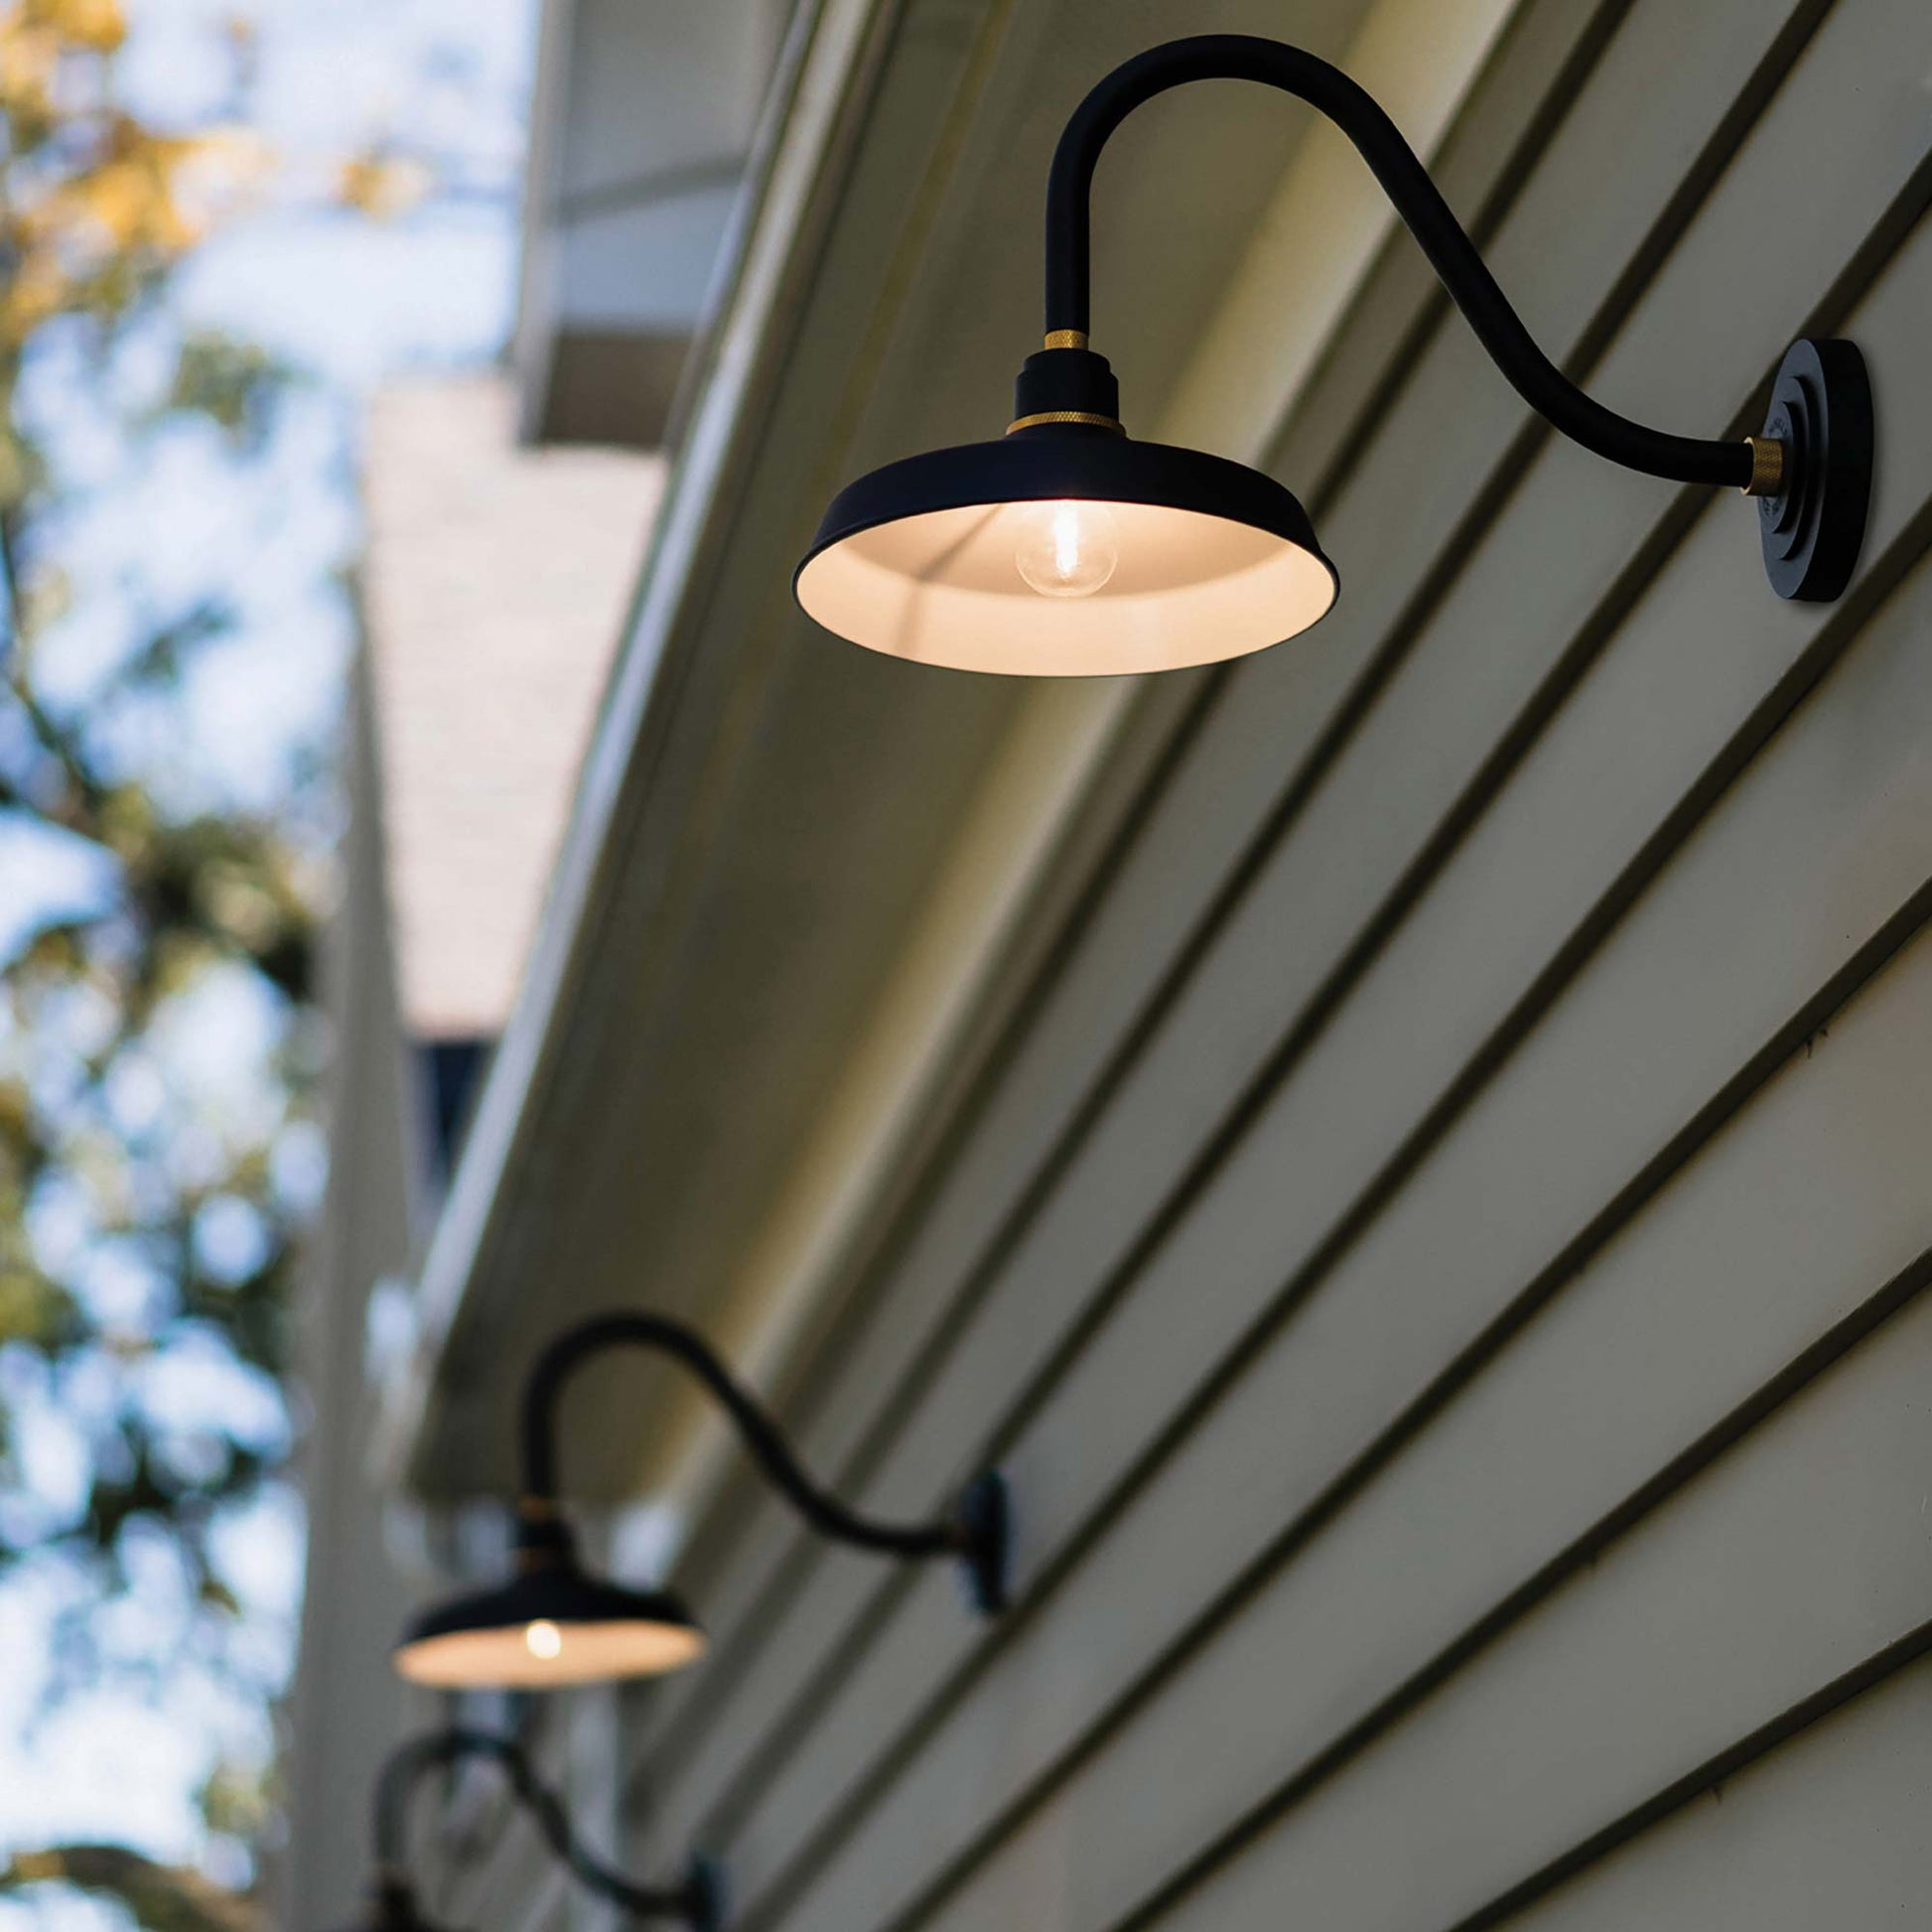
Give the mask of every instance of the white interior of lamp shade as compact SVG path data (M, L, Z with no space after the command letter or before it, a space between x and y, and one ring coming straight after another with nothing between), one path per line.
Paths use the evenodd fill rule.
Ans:
M658 1675L694 1661L706 1646L702 1633L691 1626L642 1620L557 1623L562 1641L555 1656L544 1658L531 1653L525 1624L450 1632L405 1644L395 1652L396 1669L409 1681L436 1688L484 1688L541 1689L565 1685Z
M1043 597L1025 581L1016 559L1024 514L1038 504L973 505L919 513L861 531L820 551L801 571L796 591L804 610L827 629L873 649L920 662L976 671L1044 675L1105 675L1157 671L1227 659L1267 647L1303 631L1324 615L1335 597L1331 573L1317 555L1278 535L1231 519L1167 506L1111 502L1119 560L1105 587L1086 597Z

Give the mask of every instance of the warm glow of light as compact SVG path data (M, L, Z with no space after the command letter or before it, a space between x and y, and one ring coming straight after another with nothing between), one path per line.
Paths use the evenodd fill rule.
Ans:
M404 1644L395 1654L396 1669L408 1681L440 1689L488 1688L541 1689L653 1675L689 1664L704 1651L703 1634L688 1625L648 1621L569 1622L567 1643L562 1626L546 1618L495 1627L460 1630Z
M1317 555L1277 534L1230 519L1165 506L1116 500L969 505L916 514L861 530L814 555L798 578L798 599L809 615L841 637L912 661L978 671L1065 676L1145 673L1224 660L1292 638L1317 621L1335 600L1334 576ZM1072 506L1082 521L1075 545L1084 543L1086 519L1104 513L1113 534L1113 560L1104 578L1076 593L1046 591L1016 568L1023 542L1044 544L1046 572L1057 569L1053 511Z
M1019 515L1020 529L1015 550L1015 562L1022 578L1038 594L1051 597L1088 597L1105 587L1120 562L1116 521L1104 503L1063 500L1025 505Z

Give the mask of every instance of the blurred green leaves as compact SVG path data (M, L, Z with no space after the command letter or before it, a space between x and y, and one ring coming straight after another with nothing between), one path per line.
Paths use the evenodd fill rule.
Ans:
M316 811L298 795L243 813L183 804L128 746L171 741L166 721L202 654L234 638L236 615L218 591L164 595L90 577L63 548L82 490L48 444L47 386L83 369L129 451L186 424L202 424L238 474L264 461L296 376L258 346L177 324L167 307L174 274L228 214L249 205L270 163L243 130L150 126L121 98L115 62L127 29L117 0L16 0L0 7L0 803L16 836L13 897L33 897L35 854L70 840L92 856L99 889L29 917L0 903L17 922L0 951L0 1576L37 1563L84 1580L60 1627L50 1697L124 1670L160 1681L181 1657L263 1703L272 1695L246 1592L220 1562L220 1527L272 1491L292 1432L285 1403L261 1396L286 1374L295 1248L314 1190L290 1184L286 1149L313 1130ZM79 1845L18 1858L0 1872L0 1892L58 1880L113 1895L154 1932L242 1932L254 1909L206 1880L111 1846ZM130 1658L96 1636L112 1606L149 1587L157 1542L183 1583L164 1653ZM108 598L136 632L82 698L49 675L52 642ZM257 1835L273 1810L263 1767L223 1762L201 1794L209 1830L233 1842ZM152 363L158 342L168 358L143 384L117 380L124 359ZM353 205L394 199L394 183L368 175Z

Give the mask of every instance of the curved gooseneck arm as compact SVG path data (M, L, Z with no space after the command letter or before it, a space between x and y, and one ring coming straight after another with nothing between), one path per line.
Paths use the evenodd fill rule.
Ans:
M972 1526L957 1515L919 1525L885 1524L854 1513L811 1478L758 1401L734 1378L704 1340L684 1324L656 1313L623 1311L593 1317L555 1337L538 1360L524 1389L523 1449L526 1495L543 1506L557 1497L556 1460L558 1406L564 1383L586 1359L617 1346L642 1347L669 1355L690 1371L720 1402L762 1470L801 1514L823 1534L873 1551L911 1558L970 1555L976 1542Z
M406 1847L408 1803L424 1774L472 1755L490 1758L502 1768L519 1803L529 1812L549 1847L587 1888L609 1899L635 1916L678 1918L703 1928L714 1919L712 1884L701 1867L680 1887L641 1886L599 1861L577 1838L559 1797L539 1781L523 1749L510 1737L459 1725L407 1740L387 1758L376 1783L373 1816L374 1851L379 1869L399 1880L407 1865Z
M1685 438L1648 429L1598 404L1565 376L1534 342L1397 125L1368 93L1334 66L1291 46L1244 35L1207 35L1159 45L1119 66L1089 92L1065 127L1053 158L1047 194L1045 323L1049 344L1070 334L1084 341L1089 321L1089 199L1093 175L1103 144L1132 109L1169 88L1199 79L1238 77L1277 87L1304 100L1337 125L1359 151L1493 360L1527 403L1564 435L1622 467L1681 482L1749 488L1753 482L1754 455L1748 442Z

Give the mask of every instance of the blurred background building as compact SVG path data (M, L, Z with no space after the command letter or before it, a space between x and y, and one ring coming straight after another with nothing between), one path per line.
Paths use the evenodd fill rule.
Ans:
M541 9L515 327L504 371L393 378L371 398L364 438L363 646L352 669L345 769L349 823L327 983L338 1047L332 1078L333 1173L322 1225L313 1244L302 1368L314 1413L306 1456L311 1575L340 1581L309 1595L300 1675L290 1706L288 1780L297 1829L283 1874L291 1923L347 1918L366 1874L366 1789L405 1717L386 1663L398 1615L429 1573L425 1536L449 1531L372 1490L367 1463L374 1384L408 1338L411 1311L402 1287L439 1208L477 1082L510 1014L664 486L667 430L734 210L785 16L780 0L585 0Z
M976 1626L951 1585L811 1546L671 1377L629 1361L585 1376L564 1468L629 1574L671 1574L713 1630L711 1661L652 1690L512 1713L640 1869L717 1855L745 1932L1156 1927L1887 1926L1926 1894L1932 1556L1923 1521L1932 951L1927 386L1916 377L1932 276L1932 15L1907 0L827 0L571 5L545 7L512 379L391 392L377 414L347 903L336 937L336 1155L309 1314L311 1587L291 1729L291 1922L351 1911L367 1782L398 1727L429 1714L387 1675L386 1647L415 1596L499 1555L520 1378L550 1332L593 1309L647 1305L695 1319L773 1400L813 1465L855 1502L922 1514L988 1458L1010 1469L1020 1514L1016 1612ZM789 572L834 488L890 457L999 432L1014 368L1037 340L1039 204L1053 139L1087 84L1156 39L1210 28L1292 36L1362 80L1430 160L1541 341L1605 401L1671 428L1746 431L1793 335L1856 337L1881 397L1878 486L1860 584L1829 609L1771 600L1747 510L1612 470L1549 438L1488 366L1345 143L1289 100L1229 85L1163 97L1110 146L1096 194L1096 343L1121 373L1129 429L1259 463L1309 502L1347 589L1318 630L1252 663L1141 684L984 681L879 659L819 634L791 606ZM523 1824L471 1814L445 1914L522 1932L581 1909Z

